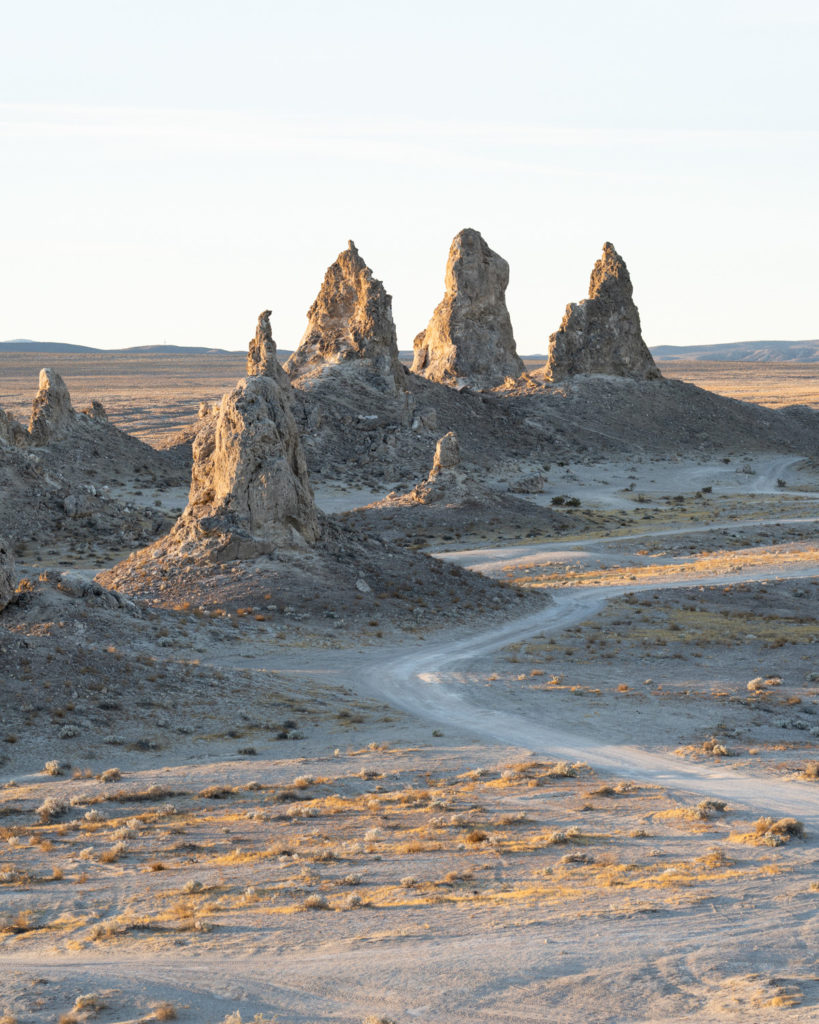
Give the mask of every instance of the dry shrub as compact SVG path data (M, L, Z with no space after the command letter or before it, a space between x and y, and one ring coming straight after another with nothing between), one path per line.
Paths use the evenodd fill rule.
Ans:
M802 822L792 817L787 817L776 820L770 817L762 817L754 823L754 834L761 843L773 846L783 845L793 838L804 838L804 826Z
M235 788L213 785L201 790L198 794L198 798L211 799L223 799L231 795L236 792Z
M479 829L474 829L465 837L465 841L470 844L479 844L487 841L487 834L483 831Z

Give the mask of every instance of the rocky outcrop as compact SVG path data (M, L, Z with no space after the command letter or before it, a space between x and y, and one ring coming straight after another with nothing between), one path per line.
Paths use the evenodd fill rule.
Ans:
M0 536L0 612L4 609L14 595L16 584L16 576L13 555L7 542Z
M451 431L438 440L434 456L432 468L427 479L416 486L411 493L411 498L421 504L428 504L445 501L462 500L468 491L466 475L458 467L460 463L460 448L457 435Z
M503 258L491 250L478 231L465 228L454 239L450 248L446 271L446 294L435 310L428 327L414 339L413 372L452 386L468 385L477 388L492 388L502 384L508 378L517 378L524 372L524 365L517 355L511 322L504 298L509 279L509 265Z
M391 298L380 281L374 279L371 271L360 256L352 240L328 269L317 297L308 312L308 326L298 348L285 363L285 370L295 379L311 370L354 365L392 392L405 390L404 371L399 359L394 321L392 315Z
M262 375L273 377L283 388L287 383L289 391L289 380L277 357L277 350L270 323L271 310L265 310L259 316L255 336L250 342L247 360L247 376ZM202 413L200 408L200 418Z
M642 379L655 379L661 376L642 337L639 313L632 296L633 288L626 265L611 243L607 242L592 272L588 298L578 303L569 304L559 330L550 337L547 365L537 374L548 380L557 381L579 374L602 374Z
M40 371L38 392L34 400L29 427L30 442L37 447L68 436L75 421L76 415L72 407L68 389L59 374L47 367Z
M26 431L16 420L13 416L0 409L0 442L4 442L8 444L16 444L21 442L27 435Z
M292 410L291 386L287 375L277 365L275 348L269 328L269 311L264 311L259 318L256 335L250 343L248 361L249 376L240 380L218 405L201 408L199 426L192 447L193 462L188 505L168 536L146 552L159 556L201 562L251 557L280 548L307 547L319 538L318 517L296 422Z

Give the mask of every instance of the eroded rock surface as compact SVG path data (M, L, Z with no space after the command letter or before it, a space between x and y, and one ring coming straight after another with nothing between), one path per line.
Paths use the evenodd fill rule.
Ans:
M4 609L14 595L16 584L16 577L14 559L8 543L0 536L0 612Z
M273 377L282 387L289 380L277 357L277 351L276 344L273 338L270 322L271 310L265 310L259 316L255 336L250 342L247 360L247 376L262 375ZM203 415L200 407L200 417Z
M37 446L44 445L64 437L70 432L76 415L71 404L69 392L61 376L50 368L44 368L40 371L38 392L34 399L29 428L30 442Z
M661 376L642 337L639 313L633 299L633 288L626 265L611 243L607 242L592 272L588 298L578 303L569 304L559 330L550 337L547 364L539 374L548 380L556 381L580 374L602 374L643 379L655 379Z
M479 388L492 388L502 384L508 378L518 378L525 368L517 354L511 323L505 300L505 293L509 279L509 264L489 247L478 231L466 228L456 235L451 245L446 271L446 294L437 307L426 329L415 338L412 371L431 379L455 386L464 384Z
M354 364L360 367L369 375L388 385L391 390L405 390L404 371L399 359L390 296L360 256L351 240L346 248L328 269L317 297L308 312L308 326L298 347L285 364L286 371L295 378L313 369Z
M16 420L13 416L0 409L0 441L9 444L19 443L23 438L27 436L25 430Z
M434 456L432 468L427 479L416 486L411 493L411 497L422 504L463 499L469 490L465 473L458 469L460 462L460 445L456 434L451 431L438 440Z
M280 546L303 546L316 540L319 533L317 514L296 424L292 414L288 395L272 376L258 374L242 379L223 399L215 414L209 418L194 442L192 476L188 506L167 540L169 544L177 543L184 548L214 542L220 551L229 550L233 557L244 557Z

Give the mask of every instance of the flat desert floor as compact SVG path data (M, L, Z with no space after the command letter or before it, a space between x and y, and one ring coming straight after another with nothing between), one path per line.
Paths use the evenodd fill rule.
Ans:
M819 633L819 474L809 461L785 453L731 459L622 457L615 461L553 467L549 488L578 497L598 518L555 541L510 544L508 535L436 545L435 557L551 595L543 609L487 626L474 614L452 633L371 623L357 632L319 630L297 614L213 616L182 608L143 636L143 652L106 678L51 679L24 707L4 709L0 798L0 1022L132 1024L156 1020L222 1024L558 1022L562 1024L815 1021L819 1015ZM209 364L198 379L132 380L65 374L76 403L102 394L117 421L154 440L183 425L192 397L215 398L243 369ZM13 372L4 374L0 405L12 411L23 391ZM774 393L778 379L767 365L754 369L756 386ZM118 719L105 735L93 724L100 711ZM344 495L318 492L318 502L338 508Z
M76 408L82 409L95 399L102 400L113 424L155 446L166 442L196 419L200 401L216 401L245 371L246 353L213 352L194 357L175 355L164 356L101 352L52 355L44 353L3 353L0 357L0 407L27 424L40 368L53 364L66 382ZM801 404L819 409L819 371L816 364L671 361L657 364L665 376L686 381L719 394L775 408ZM525 360L529 372L543 364L539 361Z

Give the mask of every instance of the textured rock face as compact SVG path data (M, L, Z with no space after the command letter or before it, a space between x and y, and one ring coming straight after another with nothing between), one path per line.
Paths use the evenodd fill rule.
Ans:
M568 305L559 330L550 337L548 360L541 374L547 379L557 381L578 374L603 374L643 379L653 379L661 376L647 347L642 338L639 313L632 297L633 288L626 264L608 241L592 272L588 299Z
M47 367L40 371L38 392L34 400L29 427L30 442L35 445L42 445L65 436L69 433L74 422L76 415L72 407L68 390L60 375Z
M478 231L465 228L454 239L450 249L446 272L446 294L436 309L427 328L415 338L412 371L430 379L453 385L466 384L479 388L490 388L500 385L508 378L518 378L525 368L517 355L510 318L505 303L505 293L509 278L509 263L490 249Z
M0 537L0 612L4 609L11 599L15 592L16 580L14 561L10 548L4 539Z
M457 436L454 432L450 431L437 442L432 471L432 476L438 473L443 469L448 469L456 467L460 461L460 448Z
M193 464L188 505L169 536L167 547L195 556L210 547L225 557L248 557L279 546L290 547L315 542L319 535L318 518L300 439L291 406L289 377L277 365L274 345L269 329L269 312L263 312L249 351L248 368L256 370L222 398L220 405L207 411L193 445Z
M270 324L271 310L265 310L259 316L255 336L250 342L247 363L247 376L262 375L273 377L283 386L288 382L288 378L277 358L277 351Z
M427 479L416 486L410 494L411 499L421 504L462 500L469 493L469 484L465 474L457 468L460 463L460 448L457 435L451 431L437 441L432 468Z
M0 442L4 442L8 444L13 444L17 443L27 436L24 428L10 415L0 408Z
M328 269L318 296L308 312L308 326L298 348L287 361L284 368L294 378L316 367L361 361L369 374L388 384L390 390L405 390L404 373L399 358L390 297L381 282L373 278L372 273L360 256L352 240L347 248Z
M192 479L188 506L182 517L195 518L202 532L246 533L255 541L282 543L294 540L294 532L311 544L317 539L319 532L316 509L296 425L289 407L289 400L271 376L257 375L242 380L222 401L218 411L194 442Z

